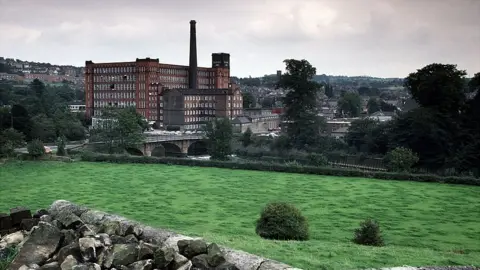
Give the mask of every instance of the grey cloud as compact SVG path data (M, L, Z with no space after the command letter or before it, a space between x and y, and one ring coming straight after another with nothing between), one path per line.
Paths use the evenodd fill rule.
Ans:
M63 0L20 0L10 1L0 0L0 30L4 33L0 38L0 52L6 56L65 64L82 65L85 60L104 61L124 61L138 57L156 57L165 62L184 64L188 63L188 20L197 19L199 64L209 66L211 53L219 51L230 52L232 56L232 74L241 76L267 74L283 67L282 60L286 58L305 58L317 67L318 73L387 76L403 76L431 62L445 62L457 64L471 73L480 71L480 0L387 0L214 0L197 1L193 0L102 0L67 1Z

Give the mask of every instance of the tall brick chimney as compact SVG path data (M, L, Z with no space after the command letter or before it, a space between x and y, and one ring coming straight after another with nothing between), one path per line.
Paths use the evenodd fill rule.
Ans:
M189 88L192 89L196 89L198 88L197 83L197 56L196 35L196 21L191 19L190 24L190 48L189 69Z

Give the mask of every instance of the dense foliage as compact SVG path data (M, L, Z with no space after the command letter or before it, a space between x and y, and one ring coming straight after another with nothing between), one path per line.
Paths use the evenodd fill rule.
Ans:
M228 118L216 118L215 120L206 123L205 130L205 137L207 141L208 147L208 152L212 159L217 160L228 160L230 155L232 154L232 139L233 135L232 124Z
M121 153L129 148L133 148L144 141L145 137L143 133L146 126L146 122L141 115L137 113L134 107L126 108L107 107L103 109L101 113L103 118L98 125L93 128L91 134L91 140L104 142L105 149L101 149L109 153Z
M45 154L45 149L44 145L42 141L37 139L34 139L28 143L27 148L29 155L36 158L39 157L40 157Z
M262 210L260 217L257 221L256 226L256 233L261 237L266 239L283 240L299 240L304 241L309 239L309 231L307 219L302 214L294 205L282 202L270 203Z
M401 172L406 172L410 171L415 164L419 161L418 155L416 154L410 149L402 147L398 147L390 151L389 151L385 157L385 161L386 166L390 171Z
M83 96L83 92L79 92L67 84L55 87L51 86L47 86L39 80L35 79L30 84L18 85L8 82L0 82L0 132L7 129L13 129L23 134L26 141L30 141L33 139L38 139L45 142L55 142L59 136L64 136L68 140L83 140L86 136L86 121L83 113L73 113L68 110L67 105ZM12 141L7 144L14 144Z
M360 228L356 229L354 235L353 242L357 244L363 245L374 246L384 246L384 241L381 232L379 223L376 220L368 219L360 223Z

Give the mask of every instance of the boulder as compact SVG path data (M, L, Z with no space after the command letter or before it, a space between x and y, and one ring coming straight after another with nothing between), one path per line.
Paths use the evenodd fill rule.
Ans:
M83 225L83 221L76 215L74 213L68 212L60 212L56 214L55 219L59 221L60 221L64 228L69 229L76 229L82 226Z
M32 217L35 218L39 218L45 215L49 215L48 211L44 209L40 209L38 210L34 213Z
M135 262L129 265L128 264L128 269L133 270L152 270L153 268L153 260L151 259L146 259L148 260L143 260Z
M174 256L174 258L171 264L173 269L180 269L186 265L190 265L191 267L191 262L185 257L182 255L178 253L175 253Z
M15 246L19 244L23 241L24 241L24 235L21 231L17 231L17 232L10 234L7 235L1 238L1 242L2 242L6 245L2 248L7 248L13 246ZM0 248L2 245L3 244L0 244Z
M81 254L80 248L78 242L75 241L75 242L61 248L57 254L57 261L61 263L62 262L69 256L72 256L79 259L82 257Z
M28 219L23 219L20 224L20 229L22 230L29 231L35 226L37 226L40 220L39 218L32 218Z
M175 252L174 249L167 247L163 247L155 250L154 255L154 261L156 266L162 269L167 268L168 265L174 260L174 256Z
M43 266L40 267L41 270L60 270L61 268L59 263L55 261L55 262L48 263L43 265Z
M78 265L78 263L79 263L77 259L71 255L70 255L65 258L65 260L61 263L60 268L61 266L61 270L72 270L74 266Z
M89 238L80 238L78 241L79 246L83 261L88 262L92 262L96 259L97 255L96 254L95 239L93 238L87 237Z
M117 268L122 265L128 265L133 263L137 260L138 254L138 247L134 244L117 244L112 246L112 248L108 251L103 260L103 266L108 268L112 266Z
M12 227L12 221L10 215L4 213L0 213L0 232L2 232L10 230Z
M150 259L154 259L154 250L158 249L156 248L159 248L154 245L146 243L142 241L139 244L139 249L138 256L137 260L143 260Z
M68 245L76 241L77 237L75 233L72 229L68 230L61 230L62 235L63 239L62 244L61 242L61 247L67 246Z
M71 269L73 270L101 270L101 266L95 263L83 263L85 264L80 264L76 265Z
M201 240L180 240L178 243L179 250L180 254L181 254L190 259L198 255L207 253L207 245L205 241Z
M12 226L15 227L20 225L22 220L25 219L31 219L32 217L31 211L29 209L22 207L17 207L10 209L10 217L12 222Z
M192 269L195 270L210 270L212 267L208 264L207 255L208 254L201 254L196 256L195 256L191 259L192 265Z
M210 266L216 267L226 262L226 260L219 247L214 243L213 243L209 245L207 249L207 260Z
M11 269L16 269L23 265L35 264L39 264L46 261L50 256L52 256L57 249L59 247L62 235L59 229L48 223L43 222L39 222L39 225L33 228L29 236L16 256L11 265Z
M51 205L47 211L52 217L56 219L57 215L61 213L72 213L77 216L80 216L89 209L85 207L77 205L65 200L57 200Z

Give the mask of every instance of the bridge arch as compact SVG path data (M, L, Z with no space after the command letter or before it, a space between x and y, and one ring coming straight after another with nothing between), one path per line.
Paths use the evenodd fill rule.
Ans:
M165 149L163 145L159 144L160 145L156 145L151 152L151 156L156 157L165 157L166 151L165 153Z
M208 146L206 141L202 140L197 140L199 141L195 141L189 145L187 153L190 156L207 155L208 153Z
M128 148L125 149L125 150L128 154L136 156L143 156L143 152L140 150L136 148L130 147Z
M160 148L160 149L156 150L160 153L161 153L161 149L162 147L163 149L163 156L170 157L178 157L183 156L181 149L179 146L173 143L167 142L162 142L161 144L156 146L157 147L153 149L152 154L153 156L153 152L158 148Z

